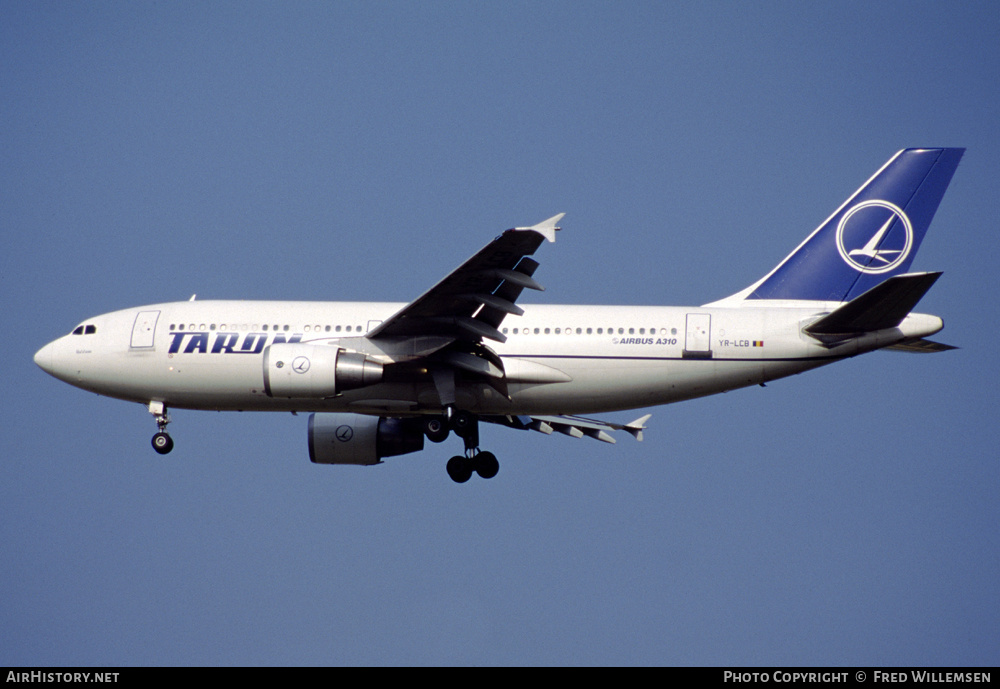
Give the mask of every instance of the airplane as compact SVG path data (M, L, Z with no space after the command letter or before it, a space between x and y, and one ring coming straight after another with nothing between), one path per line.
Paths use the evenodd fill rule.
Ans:
M523 290L543 290L533 277L539 264L532 256L544 241L554 242L563 213L535 225L507 230L419 297L410 303L239 301L191 300L134 307L90 318L35 353L34 361L47 373L78 388L144 405L159 427L151 442L156 452L166 455L175 445L166 431L169 409L308 412L308 452L313 463L371 465L444 441L452 432L463 440L465 452L446 461L447 474L456 482L496 476L500 463L493 453L479 448L479 422L614 443L614 431L625 431L641 441L650 413L626 424L595 420L588 415L656 406L757 385L873 351L938 352L955 348L926 339L944 328L940 317L910 312L942 273L907 272L962 156L963 148L921 148L900 150L771 271L745 289L718 301L694 307L517 304Z

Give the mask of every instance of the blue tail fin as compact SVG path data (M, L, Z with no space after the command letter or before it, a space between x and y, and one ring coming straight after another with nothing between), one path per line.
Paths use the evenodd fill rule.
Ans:
M963 148L935 148L931 149L906 149L896 154L775 269L756 284L741 293L747 300L807 300L847 302L889 278L907 271L964 152Z

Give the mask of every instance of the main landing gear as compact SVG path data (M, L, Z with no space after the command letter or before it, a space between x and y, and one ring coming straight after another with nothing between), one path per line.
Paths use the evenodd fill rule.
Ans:
M169 422L166 406L161 402L150 402L148 407L149 411L155 418L159 431L152 438L151 443L154 450L161 455L169 453L173 449L174 443L170 435L166 433L166 427Z
M499 470L499 462L493 453L479 450L478 419L473 413L448 407L443 417L430 417L424 423L424 433L431 442L441 442L446 439L450 431L462 438L465 445L465 454L452 457L447 463L446 468L451 479L458 483L468 482L474 472L484 479L494 478Z

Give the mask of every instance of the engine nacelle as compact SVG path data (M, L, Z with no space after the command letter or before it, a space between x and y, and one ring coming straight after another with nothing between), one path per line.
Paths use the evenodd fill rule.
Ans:
M308 428L309 459L314 463L368 465L378 464L382 458L415 452L423 449L424 435L420 422L416 419L389 418L347 413L314 413L309 415Z
M329 398L343 391L372 385L382 381L383 365L360 353L346 351L333 345L320 345L304 343L280 343L271 345L264 350L263 362L264 390L268 396L286 398Z

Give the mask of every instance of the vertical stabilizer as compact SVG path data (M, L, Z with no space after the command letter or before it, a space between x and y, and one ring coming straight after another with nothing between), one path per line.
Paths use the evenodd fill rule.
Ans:
M927 149L905 149L894 156L779 265L764 278L731 299L845 302L853 299L893 276L906 273L915 255L964 152L963 148L931 148Z

